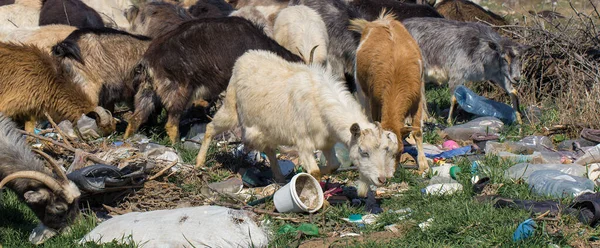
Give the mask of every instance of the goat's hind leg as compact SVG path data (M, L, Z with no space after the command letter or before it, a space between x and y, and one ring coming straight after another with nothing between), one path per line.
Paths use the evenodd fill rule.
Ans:
M135 96L135 100L134 104L135 108L134 114L132 116L129 120L128 126L124 135L124 138L129 138L138 130L140 125L145 122L150 114L152 114L155 109L155 103L157 97L151 85L147 84L142 84L144 85L140 85L139 89Z
M273 176L276 182L281 183L285 183L285 178L282 172L277 159L275 150L271 148L269 148L264 150L264 151L267 156L268 157L270 166L273 173Z
M234 128L238 125L238 121L235 103L235 99L234 90L231 90L231 93L226 95L225 101L223 105L216 113L213 118L211 122L206 125L206 130L202 144L198 154L196 164L196 168L203 167L206 161L206 156L211 142L214 136Z
M424 153L423 144L423 139L422 126L423 122L422 118L423 110L423 105L421 102L417 102L415 108L418 109L414 112L412 120L412 134L415 140L417 148L418 154L417 159L419 167L418 173L420 174L429 169L429 165L428 165L426 157Z

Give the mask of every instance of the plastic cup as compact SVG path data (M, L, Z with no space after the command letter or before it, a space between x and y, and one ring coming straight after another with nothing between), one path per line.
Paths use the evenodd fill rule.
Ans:
M308 173L299 173L292 178L290 182L276 192L273 199L277 211L281 213L292 212L297 212L295 213L304 212L313 213L317 211L322 207L324 200L323 192L318 181Z

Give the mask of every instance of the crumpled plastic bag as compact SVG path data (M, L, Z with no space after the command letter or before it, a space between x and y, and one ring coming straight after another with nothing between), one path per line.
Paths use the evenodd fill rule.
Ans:
M236 210L218 206L201 206L195 207L153 211L147 212L134 212L114 217L100 224L80 240L81 244L88 242L95 242L99 244L108 243L114 240L120 243L131 241L143 248L154 247L268 247L268 234L263 228L258 226L252 218L253 213L243 210Z

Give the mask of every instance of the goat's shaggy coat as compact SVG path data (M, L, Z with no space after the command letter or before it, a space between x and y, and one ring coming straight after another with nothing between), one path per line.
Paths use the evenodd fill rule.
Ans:
M100 15L93 9L88 6L80 0L42 0L42 7L40 12L39 25L63 24L66 25L75 26L79 28L94 27L104 27L103 21Z
M12 175L26 172L44 175L51 181L59 183L62 188L62 192L57 192L43 182L31 178L21 177L16 178L7 182L7 186L16 193L20 200L24 201L33 212L45 226L53 229L59 231L73 223L78 213L78 201L80 193L77 187L65 178L57 178L44 166L43 162L36 158L27 145L24 138L17 130L13 122L0 112L0 180L3 184L6 178ZM37 236L33 238L42 242Z
M454 88L467 82L478 82L490 80L505 90L510 96L513 108L518 111L519 107L517 93L512 84L520 80L521 60L520 55L524 52L525 47L501 36L486 25L476 23L462 22L437 18L411 18L402 22L418 43L421 49L425 68L425 82L448 83L452 97L450 114L447 121L451 122L452 112L456 102L454 95ZM517 112L517 121L521 122L519 112Z
M125 14L130 24L130 32L155 38L176 28L182 23L189 20L194 19L186 10L179 6L163 2L151 2L149 3L143 4L139 7L133 6L127 10Z
M349 4L355 7L361 15L361 18L371 21L377 19L382 10L385 9L394 14L396 19L401 21L413 17L429 17L444 18L434 8L427 5L404 3L394 0L354 0Z
M371 23L363 19L351 20L351 29L361 33L362 37L357 51L356 66L356 72L357 92L371 117L375 121L381 121L382 127L395 133L397 137L402 138L409 134L411 129L404 127L405 118L412 117L412 133L416 142L418 153L419 172L429 169L423 149L422 128L422 117L424 102L423 66L420 49L418 45L401 23L395 20L394 14L386 14L382 12L381 16ZM398 150L394 152L397 164L404 147L401 141Z
M71 33L77 29L76 27L65 25L48 25L46 26L32 27L20 28L12 31L6 36L0 40L4 42L11 42L36 45L37 47L41 48L51 54L51 48L56 44L68 37Z
M37 119L45 119L44 112L46 112L56 121L68 120L74 123L84 114L96 112L97 105L92 102L82 90L80 86L74 83L64 75L61 67L57 65L49 54L32 45L18 45L7 43L0 43L0 90L0 112L7 116L19 121L26 122L25 129L32 133ZM99 126L105 133L114 131L114 125L111 118L102 118Z
M179 119L185 110L196 100L213 100L227 87L235 61L245 52L252 49L257 49L273 51L284 58L291 61L302 61L299 57L293 54L265 35L262 30L243 18L235 17L226 18L208 18L185 22L176 29L152 41L140 64L141 68L140 73L136 76L140 86L135 98L135 112L130 121L125 136L128 137L133 134L155 108L154 102L159 99L167 110L168 118L166 129L173 144L178 140Z
M124 30L129 28L129 24L123 12L133 4L131 0L82 0L85 4L94 9L101 17L106 27L117 28Z
M334 146L336 142L343 142L349 149L349 155L353 163L359 167L362 185L359 190L362 194L366 193L366 184L382 185L388 175L393 175L393 159L387 151L396 148L398 141L394 133L383 131L380 125L369 122L356 101L344 85L319 65L307 65L297 62L290 62L269 51L249 51L238 59L234 67L233 72L223 105L208 125L198 157L196 166L200 167L204 165L208 148L213 136L238 126L242 128L242 138L244 143L253 148L263 151L267 154L276 179L280 182L284 180L277 162L275 151L279 145L294 146L299 150L300 162L305 170L319 180L321 174L313 154L314 150L318 149L323 151L328 162L328 166L324 168L324 173L330 173L336 170L340 165L335 156Z
M488 23L492 25L497 26L508 25L508 23L505 19L490 11L484 9L477 4L467 0L444 0L436 5L435 8L438 12L446 18L451 20L471 22L479 22Z
M199 18L206 18L225 17L235 10L231 5L226 2L222 0L200 0L193 5L188 9L189 13L194 17Z
M12 4L10 5L0 6L0 33L5 34L9 34L13 30L20 28L29 27L34 27L38 26L40 12L39 8L32 7L19 4Z
M354 19L360 17L353 7L348 6L343 0L290 0L290 6L297 5L304 5L313 9L319 13L326 25L329 38L328 49L328 62L333 73L341 79L345 78L351 91L355 91L354 79L353 75L354 71L354 67L355 53L360 39L360 35L348 29L350 19Z
M290 51L302 57L307 65L310 61L312 49L316 46L312 62L325 65L327 58L327 46L329 41L325 24L319 14L311 8L304 6L291 6L280 11L275 21L274 30L274 38L277 42Z
M107 28L101 29L83 29L77 30L60 43L53 47L53 53L65 69L71 80L80 85L93 103L104 107L112 111L116 102L127 101L132 104L136 86L132 84L133 80L133 70L150 44L150 38L143 36L133 35L126 32Z
M251 22L262 29L265 34L273 39L273 32L275 19L278 14L280 10L278 6L246 6L232 12L229 16L235 16L243 18Z

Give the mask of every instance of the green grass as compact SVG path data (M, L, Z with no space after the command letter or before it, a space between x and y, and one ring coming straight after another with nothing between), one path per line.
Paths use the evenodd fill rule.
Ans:
M13 192L9 191L5 191L0 193L2 197L0 201L0 246L4 248L21 247L37 247L28 242L28 237L32 230L37 226L39 222L31 210L25 204L21 203ZM58 248L73 247L138 247L132 243L124 245L113 243L98 245L94 243L78 244L80 239L97 225L95 217L89 215L91 213L83 213L71 227L71 231L54 237L45 242L41 247L54 247Z

